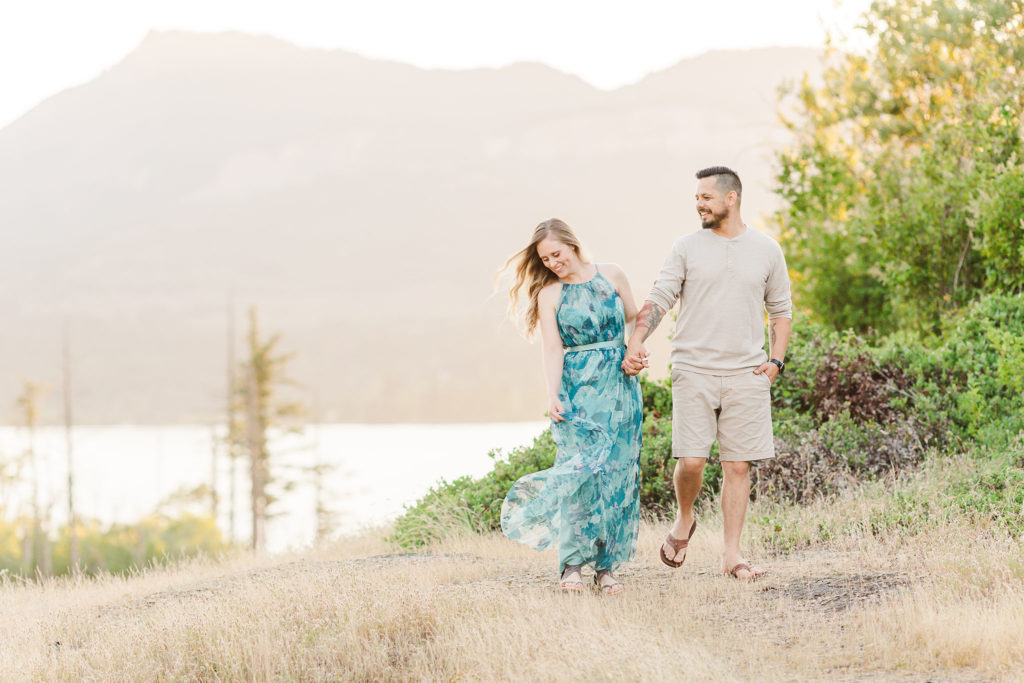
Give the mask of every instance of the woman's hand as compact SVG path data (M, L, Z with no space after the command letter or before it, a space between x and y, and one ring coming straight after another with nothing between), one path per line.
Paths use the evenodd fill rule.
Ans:
M552 421L557 422L565 421L565 417L562 417L564 410L560 401L556 396L549 401L548 415Z

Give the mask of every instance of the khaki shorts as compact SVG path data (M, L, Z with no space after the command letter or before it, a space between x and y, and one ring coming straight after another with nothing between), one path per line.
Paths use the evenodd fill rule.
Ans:
M765 374L756 375L751 371L729 376L709 375L673 368L672 373L673 415L673 436L672 445L674 457L707 458L713 442L718 438L720 459L724 461L752 461L775 457L771 414L770 381Z

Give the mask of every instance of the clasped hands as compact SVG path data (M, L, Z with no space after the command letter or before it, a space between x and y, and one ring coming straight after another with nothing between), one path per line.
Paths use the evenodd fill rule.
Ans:
M621 365L623 371L626 375L633 376L637 375L645 369L649 368L649 355L645 347L642 342L633 343L631 342L626 349L625 357Z

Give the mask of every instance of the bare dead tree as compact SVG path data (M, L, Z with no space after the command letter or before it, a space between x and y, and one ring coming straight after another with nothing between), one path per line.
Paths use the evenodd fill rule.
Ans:
M248 371L247 411L248 441L250 453L251 476L252 544L254 550L261 551L265 549L266 491L266 477L265 468L268 457L266 451L265 426L259 406L259 384L254 363Z
M22 391L16 401L20 419L27 431L27 443L24 456L29 465L30 477L30 494L31 523L27 524L25 530L26 536L23 548L23 572L39 575L49 575L52 571L52 567L48 561L52 556L49 551L48 525L46 521L41 500L41 493L43 474L40 464L40 455L36 447L36 438L39 419L40 406L44 392L44 386L27 380L22 380Z
M229 516L229 539L233 544L236 537L236 501L238 448L236 408L235 404L236 376L236 341L234 297L232 293L228 298L227 309L227 358L226 369L227 373L226 396L226 426L225 443L229 466L229 492L228 496Z
M81 553L74 499L74 469L72 427L71 372L70 339L69 325L65 324L63 339L63 393L67 472L67 494L69 538L69 568L73 574L78 575L81 571L80 557Z

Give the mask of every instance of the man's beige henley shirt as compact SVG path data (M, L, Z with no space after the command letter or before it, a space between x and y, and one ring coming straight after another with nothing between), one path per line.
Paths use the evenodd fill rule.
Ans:
M711 375L733 375L752 370L766 361L765 342L765 310L771 319L792 317L790 286L785 259L779 244L769 236L749 227L740 235L730 240L706 229L683 236L675 242L647 299L668 313L679 299L681 304L672 345L671 361L673 368Z

